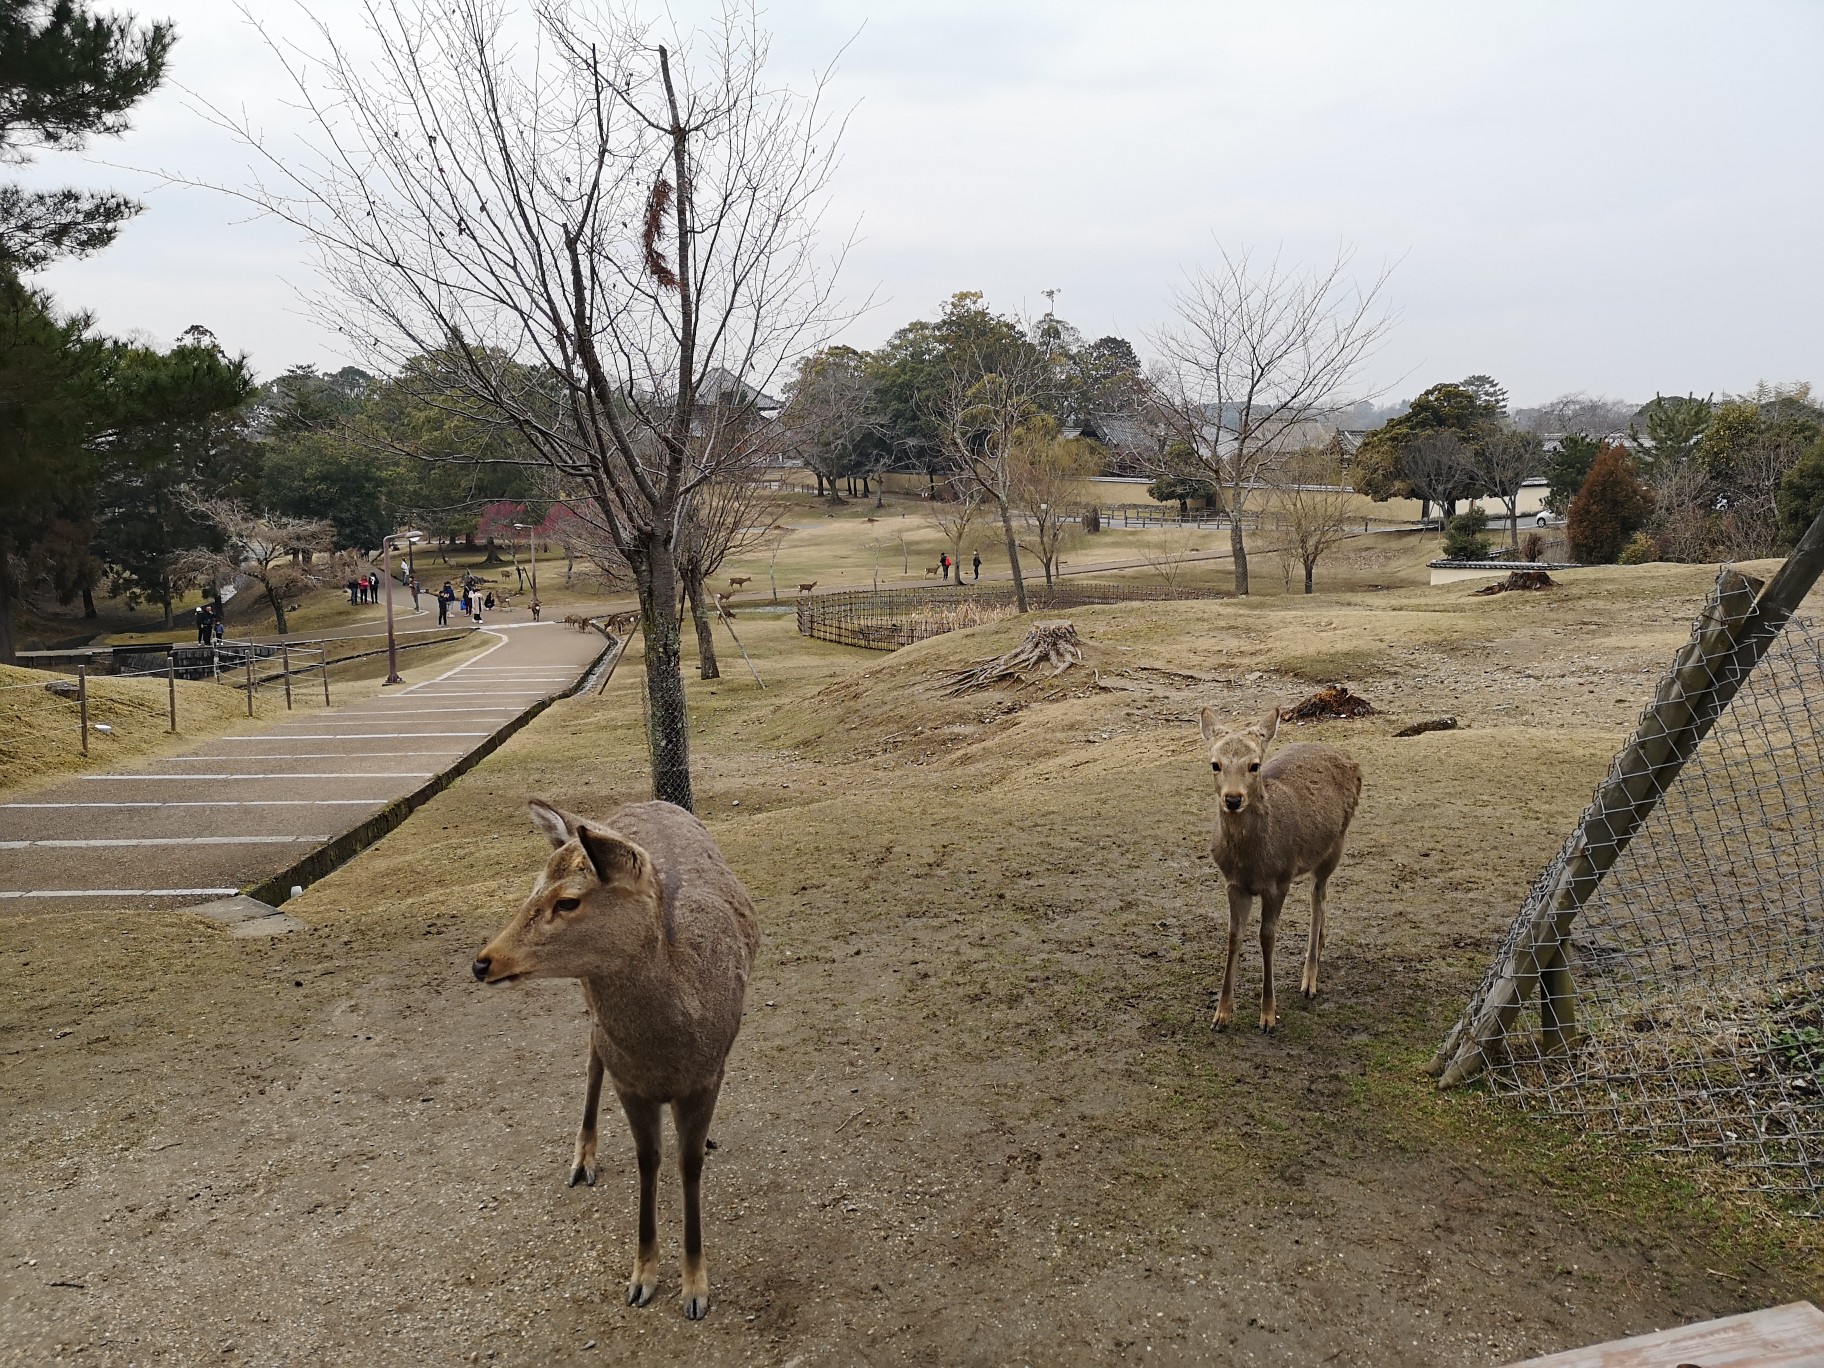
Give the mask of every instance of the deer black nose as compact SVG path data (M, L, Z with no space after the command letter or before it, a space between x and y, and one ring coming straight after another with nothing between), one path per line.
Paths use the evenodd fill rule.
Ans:
M1227 809L1231 811L1239 811L1242 806L1242 798L1239 796L1225 796L1224 803Z
M491 959L484 955L475 959L472 964L472 972L476 980L480 982L485 982L491 966Z

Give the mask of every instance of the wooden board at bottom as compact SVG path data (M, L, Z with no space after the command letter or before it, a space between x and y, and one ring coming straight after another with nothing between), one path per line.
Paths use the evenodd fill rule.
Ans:
M1772 1308L1528 1360L1511 1368L1824 1368L1824 1313L1808 1302L1800 1301Z

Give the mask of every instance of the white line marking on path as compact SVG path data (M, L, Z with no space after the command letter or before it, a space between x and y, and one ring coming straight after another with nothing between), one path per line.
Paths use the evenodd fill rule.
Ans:
M159 897L182 896L223 896L239 893L238 887L220 888L118 889L81 890L63 889L15 891L0 890L0 899L82 897Z
M409 739L455 737L479 737L493 734L485 731L466 731L462 732L327 733L317 732L282 734L272 733L255 736L219 738L224 742L257 742L262 743L287 740L324 740L331 739L354 740L387 739Z
M450 714L475 713L516 713L523 710L523 704L507 704L492 707L472 706L453 708L416 708L404 712L390 711L361 712L342 714L347 717L391 717L397 719L403 715L417 719L429 713L439 716ZM469 697L498 695L461 695Z
M484 634L496 636L496 643L464 663L443 674L421 684L408 686L402 691L406 694L410 694L431 684L435 684L451 677L467 667L472 666L507 644L509 639L495 631L489 631Z
M314 758L359 758L445 756L452 753L444 750L420 751L376 751L343 752L265 753L254 755L247 754L231 755L183 755L167 757L167 762L182 762L233 763L242 761Z
M38 848L100 848L152 846L237 845L327 842L333 838L328 836L204 836L127 838L0 840L0 850L16 850Z
M117 775L81 775L84 780L102 782L181 781L187 782L202 779L226 780L231 779L251 780L270 779L397 779L434 777L430 772L382 772L366 773L352 771L337 772L228 773L152 774Z
M379 807L387 800L374 798L354 799L302 800L199 800L103 802L99 801L55 802L17 802L0 804L0 809L40 810L51 809L114 809L236 807L350 805Z

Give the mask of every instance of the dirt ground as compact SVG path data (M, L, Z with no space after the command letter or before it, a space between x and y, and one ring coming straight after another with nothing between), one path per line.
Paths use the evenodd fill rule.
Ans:
M766 938L718 1117L706 1183L712 1313L694 1325L678 1314L676 1178L661 1182L662 1294L643 1311L621 1304L635 1234L631 1147L618 1120L604 1130L600 1185L564 1187L582 1093L584 1024L577 990L560 982L482 991L467 964L522 896L543 855L522 808L534 792L596 816L647 795L634 659L603 695L562 703L373 849L287 906L311 929L271 941L234 941L179 915L12 918L0 981L0 1362L915 1364L1126 1363L1483 1365L1817 1293L1823 1268L1813 1224L1730 1191L1716 1176L1562 1130L1474 1090L1439 1096L1420 1072L1530 880L1562 839L1701 599L1709 570L1591 571L1555 593L1472 599L1466 586L1248 603L1202 602L1077 610L1095 674L945 701L932 679L1017 641L1019 624L1002 622L881 656L798 639L788 617L746 613L739 627L769 686L761 693L731 654L725 680L692 685L700 811L755 896ZM1212 1033L1221 893L1206 851L1211 798L1193 715L1202 701L1241 716L1341 677L1382 713L1301 733L1347 746L1368 777L1348 856L1333 883L1324 995L1306 1008L1282 962L1280 1034ZM1394 740L1402 724L1447 712L1465 728ZM1303 889L1289 900L1281 944L1303 944ZM1244 958L1243 1007L1258 993L1258 955Z

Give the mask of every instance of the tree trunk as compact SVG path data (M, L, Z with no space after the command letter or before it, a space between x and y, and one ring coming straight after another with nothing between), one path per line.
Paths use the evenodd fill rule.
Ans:
M1017 544L1012 521L1010 505L1004 500L998 500L1006 548L1015 591L1017 613L1024 614L1029 611L1028 598L1020 564ZM960 584L960 558L958 564L958 579Z
M1313 585L1315 559L1307 558L1304 562L1304 593L1309 596L1314 592Z
M694 571L685 571L683 575L686 587L686 594L695 628L699 658L699 672L701 680L718 679L720 675L713 639L712 620L704 609L702 576Z
M267 596L268 600L275 614L276 632L280 635L288 635L289 630L282 593L275 593L268 589Z
M1250 592L1247 556L1242 528L1239 516L1232 514L1230 518L1230 535L1234 574L1234 592L1239 596L1247 596Z
M84 619L92 620L98 618L98 611L94 601L92 587L86 587L82 590L83 612Z
M13 627L13 589L10 570L10 548L5 538L0 538L0 663L16 664L16 652Z
M1518 518L1517 510L1518 496L1517 491L1512 499L1504 499L1508 514L1510 547L1517 552L1519 547Z
M646 670L649 746L654 797L694 811L690 767L689 730L687 703L681 670L681 632L674 606L678 574L672 547L654 541L636 555L635 576L640 603Z
M163 629L172 631L175 627L173 599L169 583L161 584L161 601L163 612Z
M486 543L485 554L482 565L494 565L502 563L503 559L500 555L493 536L488 536Z

